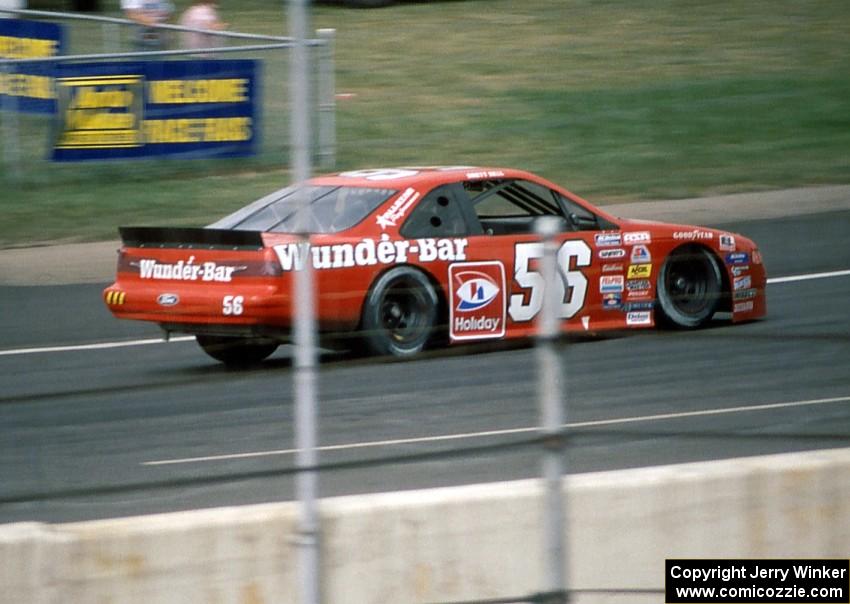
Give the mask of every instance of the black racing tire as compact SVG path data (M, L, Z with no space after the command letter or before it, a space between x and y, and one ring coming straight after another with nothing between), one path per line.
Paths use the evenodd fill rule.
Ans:
M196 341L207 355L229 366L246 366L256 364L267 358L278 348L279 344L273 340L226 336L202 335L196 335Z
M435 330L439 308L439 299L434 287L426 275L417 269L407 266L398 266L384 273L374 282L365 301L361 321L363 345L368 353L383 356L407 357L421 352L430 341Z
M691 329L701 327L711 320L720 303L723 293L723 281L720 267L714 255L707 249L700 246L688 245L677 248L670 253L662 265L657 282L657 305L661 321L666 326L682 329Z

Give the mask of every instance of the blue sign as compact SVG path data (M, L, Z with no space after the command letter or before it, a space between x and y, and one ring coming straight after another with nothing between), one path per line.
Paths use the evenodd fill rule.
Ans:
M260 130L258 60L191 60L187 61L162 61L61 64L56 66L57 125L52 144L52 160L71 161L174 156L184 158L232 157L256 154Z
M30 113L52 114L55 110L53 83L54 64L46 62L29 64L20 64L9 68L9 72L0 70L0 108ZM66 41L65 28L58 24L16 19L0 19L0 59L18 59L45 58L65 54Z

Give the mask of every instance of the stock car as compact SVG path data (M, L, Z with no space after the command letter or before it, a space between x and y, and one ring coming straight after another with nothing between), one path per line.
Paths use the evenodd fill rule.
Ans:
M415 167L350 171L318 177L274 192L203 228L121 227L116 280L103 291L105 303L116 318L155 322L167 333L193 334L203 351L226 364L258 363L290 338L293 325L294 274L306 266L312 267L316 291L315 319L321 339L327 346L358 347L368 353L402 357L419 353L425 346L532 337L546 287L557 288L557 311L562 332L596 332L664 326L687 329L704 326L717 313L728 313L734 323L760 318L766 314L766 271L756 244L742 235L715 229L617 218L548 180L523 170L487 167ZM534 224L543 216L554 216L562 226L556 236L558 277L550 284L541 277L542 243Z

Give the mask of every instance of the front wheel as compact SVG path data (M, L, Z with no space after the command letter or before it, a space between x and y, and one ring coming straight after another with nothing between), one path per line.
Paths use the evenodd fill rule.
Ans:
M710 251L698 246L683 246L672 251L662 266L658 279L657 288L658 306L661 312L661 320L674 328L694 328L702 326L710 320L717 308L722 295L722 277L718 263Z
M251 338L224 336L197 335L196 340L205 353L214 359L231 366L244 366L258 363L272 354L278 347L278 343L272 340L263 340Z
M365 301L362 319L363 341L368 351L374 354L401 357L410 356L423 350L433 334L438 314L439 298L427 276L420 271L408 266L399 266L384 273L373 285Z

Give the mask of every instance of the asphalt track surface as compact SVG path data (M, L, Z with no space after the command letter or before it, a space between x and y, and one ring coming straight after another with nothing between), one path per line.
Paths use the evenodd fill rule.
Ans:
M258 368L231 371L207 358L193 342L138 343L160 335L155 327L112 320L100 301L100 284L0 288L0 523L31 520L59 522L294 499L293 372L286 347ZM850 446L850 211L839 211L723 225L759 242L772 281L768 287L768 318L735 327L721 320L698 332L655 332L568 342L562 352L569 441L566 466L573 473ZM475 348L398 363L325 359L321 366L320 461L333 466L319 476L322 496L453 485L525 478L539 474L539 447L525 444L536 436L537 413L534 348ZM114 347L84 346L117 342L131 345Z

